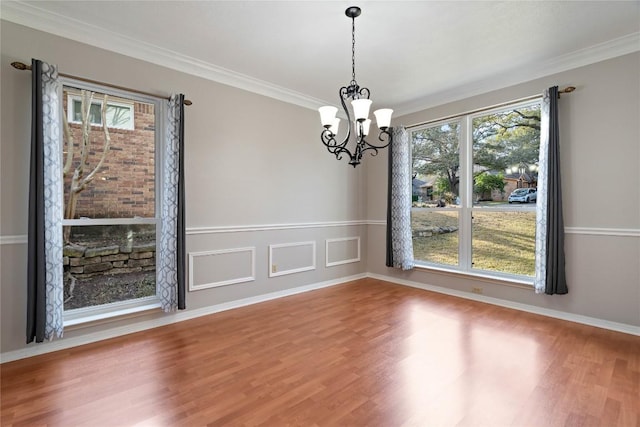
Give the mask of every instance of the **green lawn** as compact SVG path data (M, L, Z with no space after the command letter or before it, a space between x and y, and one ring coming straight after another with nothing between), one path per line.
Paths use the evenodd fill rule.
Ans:
M442 234L434 234L429 237L413 237L414 255L414 259L419 260L448 265L458 265L458 232ZM412 209L412 230L426 229L433 227L447 227L451 226L458 227L458 211L447 212L441 211L434 212L427 209Z
M473 225L472 259L474 268L478 269L530 276L534 276L535 230L535 212L481 212L475 211ZM419 260L448 265L458 265L458 231L450 233L437 234L427 237L413 237L415 259ZM412 229L426 229L434 227L458 226L458 212L430 211L426 209L412 209Z

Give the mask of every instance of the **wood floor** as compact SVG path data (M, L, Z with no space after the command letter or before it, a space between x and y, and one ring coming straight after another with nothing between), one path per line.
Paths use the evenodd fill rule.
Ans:
M359 281L242 308L68 350L3 364L1 368L1 426L45 425L54 426L378 426L640 426L640 337L609 331L369 279Z

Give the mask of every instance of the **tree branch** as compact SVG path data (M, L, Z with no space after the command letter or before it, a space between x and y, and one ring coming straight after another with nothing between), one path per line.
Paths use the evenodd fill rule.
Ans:
M103 151L100 159L98 163L94 169L86 176L80 185L81 186L80 191L87 187L85 186L92 181L94 177L97 172L102 166L105 160L107 154L110 148L110 136L107 125L106 118L107 103L108 95L105 94L103 100L101 111L103 131L104 135L104 142L105 140Z
M68 122L67 116L63 111L63 123L64 137L67 141L67 153L65 163L63 169L63 177L67 175L71 169L74 151L74 142L72 134L70 130ZM71 108L69 105L67 108Z

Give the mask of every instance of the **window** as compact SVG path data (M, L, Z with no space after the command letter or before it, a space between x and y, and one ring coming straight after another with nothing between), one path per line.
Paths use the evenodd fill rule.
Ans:
M108 127L121 129L134 130L134 104L123 99L119 98L116 100L111 99L107 100L106 117ZM80 95L72 89L67 91L67 105L72 106L67 111L67 119L70 123L74 123L78 124L82 122L82 100ZM98 126L102 126L102 115L101 110L103 101L99 94L92 96L89 112L89 122L93 125Z
M64 239L64 307L66 320L141 305L156 304L156 250L160 226L158 202L161 182L160 153L159 146L163 104L158 99L65 80L63 88L64 93L66 120L63 145L64 205L63 235ZM88 123L82 123L83 98L88 112ZM106 129L102 124L102 111L106 94ZM136 113L135 127L133 117L134 109Z
M540 101L521 103L430 124L412 129L412 164L414 180L413 189L412 224L414 255L417 264L485 275L531 281L534 275L535 253L535 210L540 131Z

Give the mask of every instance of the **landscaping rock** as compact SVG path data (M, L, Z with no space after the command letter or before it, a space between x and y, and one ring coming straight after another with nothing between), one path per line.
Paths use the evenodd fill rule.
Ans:
M65 245L63 249L63 256L72 257L82 257L84 254L86 249L87 248L82 246L73 244L68 244L70 245Z
M133 252L155 252L156 250L156 246L155 242L148 242L150 243L146 243L133 246L132 249Z
M81 258L70 258L70 266L81 266L100 263L102 261L101 257L97 257L87 258L83 257Z
M102 259L104 261L114 262L119 261L125 261L129 259L129 255L125 254L117 254L115 255L111 255L103 256Z
M95 257L99 256L114 255L119 253L119 246L115 245L114 246L91 248L86 249L84 256L88 258Z
M429 227L422 229L413 230L413 237L430 237L436 234L443 234L455 232L458 230L458 227L452 226L447 226L439 227L435 226L433 227Z
M102 263L92 264L84 266L84 273L87 274L93 273L102 272L109 270L111 270L113 267L111 262L104 262Z
M134 252L127 256L131 259L140 259L153 258L154 256L154 252Z
M151 258L146 258L148 259L139 259L141 260L130 259L127 264L128 267L141 267L154 265L155 267L155 259Z

